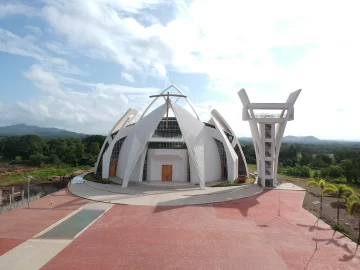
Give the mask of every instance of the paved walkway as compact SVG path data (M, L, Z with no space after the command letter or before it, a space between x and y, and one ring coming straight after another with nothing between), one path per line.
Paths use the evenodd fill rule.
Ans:
M73 241L79 235L94 223L98 218L92 220L83 227L82 221L86 216L82 215L82 220L78 220L70 225L72 219L84 211L98 211L105 212L114 205L109 204L89 202L85 201L87 204L69 214L66 218L55 223L23 243L10 250L2 256L0 256L0 261L1 269L39 269ZM72 237L68 237L68 234L75 231L76 234ZM66 224L65 231L60 229ZM49 234L54 237L48 237Z
M306 190L294 184L290 183L282 183L275 188L264 188L267 189L272 189L289 190L300 191L304 191Z
M71 193L77 196L91 200L102 202L110 202L114 204L145 205L161 205L165 206L188 205L193 205L227 201L244 198L258 194L262 192L263 188L258 185L223 187L207 187L202 190L197 186L181 183L168 183L166 184L156 183L152 185L147 183L145 184L133 185L123 189L120 185L103 184L87 181L82 184L69 184L68 188Z
M88 201L80 198L73 196L65 189L38 200L30 202L30 208L28 209L26 205L4 213L0 214L0 256L14 247L20 244L47 228L51 225L59 221L84 205Z
M42 269L247 269L359 269L360 254L356 252L356 245L340 233L336 233L326 224L319 222L318 231L316 224L317 219L301 207L305 191L267 190L259 194L243 199L202 205L180 206L145 206L96 203L98 209L107 209L104 214L66 243L61 240L47 240L40 250L33 254L23 247L37 239L31 239L0 257L1 269L18 269L4 262L16 251L30 262L36 263L35 257L40 255L40 262L21 269L36 269L43 265ZM26 219L26 226L22 225L23 231L39 222L34 218ZM16 209L7 213L7 218L11 216L20 218ZM48 196L39 200L43 204L48 201ZM72 211L80 211L92 204L87 204L81 208ZM6 219L0 214L0 225ZM8 233L12 233L12 229L7 227ZM27 245L36 249L38 246ZM318 250L314 249L318 242ZM17 222L23 224L24 220ZM42 219L47 219L46 214Z

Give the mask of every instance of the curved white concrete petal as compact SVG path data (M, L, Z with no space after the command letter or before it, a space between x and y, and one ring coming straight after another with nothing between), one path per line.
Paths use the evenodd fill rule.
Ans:
M238 175L237 176L238 168L237 170L238 163L238 159L237 155L227 137L221 127L221 126L217 120L213 117L212 116L212 120L216 127L218 132L222 138L222 142L224 146L226 153L227 164L228 176L228 180L233 182L237 177Z
M203 170L200 166L196 153L194 148L196 140L205 125L192 116L191 113L184 109L176 103L170 102L171 106L177 120L185 142L187 146L189 156L189 160L193 166L190 166L190 170L195 169L195 172L191 172L192 175L197 174L200 184L200 188L204 188L205 184L204 175L202 174ZM199 157L200 161L201 159L200 155ZM200 154L200 152L197 153Z
M223 126L227 128L230 132L230 133L234 135L234 138L232 144L231 142L232 148L235 148L236 144L238 146L241 154L241 157L243 161L246 173L246 176L248 176L248 168L245 156L242 149L238 139L236 138L235 133L231 127L227 122L216 109L214 109L211 111L211 115Z
M123 187L127 186L130 179L135 166L142 153L145 146L157 127L158 124L166 112L166 103L153 111L148 115L140 120L134 125L133 130L131 146L130 150L128 153L128 158L127 167L124 176Z
M100 153L94 167L94 171L97 172L99 162L104 153L103 152L105 147L108 142L109 146L112 141L113 140L111 135L115 132L125 127L125 126L131 119L137 115L138 111L135 109L133 109L129 108L125 113L117 122L111 130L107 136L101 148ZM104 178L108 178L103 174L102 177Z

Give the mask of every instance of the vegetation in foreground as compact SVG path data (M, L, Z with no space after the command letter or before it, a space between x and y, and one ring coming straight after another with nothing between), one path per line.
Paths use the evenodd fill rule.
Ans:
M72 167L83 166L93 166L96 161L105 137L96 135L92 136L88 136L82 139L76 138L43 138L33 134L29 135L5 137L0 139L0 155L4 161L10 161L11 164L21 164L33 166L50 165L56 166L58 165L65 164Z
M247 178L245 182L243 182L235 180L234 182L226 181L222 182L222 183L212 186L213 187L225 187L234 186L249 185L254 183L255 179L251 178Z
M315 180L324 179L335 184L346 184L354 188L360 188L360 142L355 142L339 143L333 142L330 144L301 144L283 143L281 147L279 158L279 166L278 173L288 176L299 178L306 178L309 180ZM242 148L250 170L256 170L256 166L250 164L256 164L256 157L253 144L248 142L242 142Z
M90 174L86 174L84 177L85 180L98 183L105 184L119 184L117 183L113 182L108 179L103 179L94 175L94 173L89 173Z
M85 166L71 167L64 165L66 166L53 166L45 167L34 170L30 172L26 172L14 173L7 176L0 180L0 186L5 186L17 184L26 183L27 181L26 177L30 175L33 177L33 181L39 183L51 181L51 178L55 176L65 176L70 175L77 171L83 170L87 170L91 168L90 166Z

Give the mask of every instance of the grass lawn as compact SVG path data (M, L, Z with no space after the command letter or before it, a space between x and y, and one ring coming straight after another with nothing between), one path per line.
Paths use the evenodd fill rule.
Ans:
M27 181L24 177L31 175L36 182L46 182L53 176L63 176L71 174L76 171L83 170L87 170L92 167L88 166L74 167L59 167L52 166L48 167L44 167L30 172L26 172L14 173L5 177L6 178L0 179L0 186L5 186L23 183L26 183Z
M255 164L247 164L248 166L248 170L255 171L257 170L257 165Z

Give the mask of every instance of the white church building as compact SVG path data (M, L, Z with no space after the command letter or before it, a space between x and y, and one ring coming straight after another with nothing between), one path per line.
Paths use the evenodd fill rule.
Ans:
M138 113L136 109L129 109L114 126L109 133L102 147L97 161L95 165L95 174L102 178L115 177L121 181L123 187L127 187L129 182L156 181L182 181L197 184L202 188L206 187L204 183L219 180L227 180L232 181L239 176L248 176L246 161L240 145L233 130L222 116L215 110L211 110L211 117L208 122L202 122L191 103L176 86L172 85L158 95L152 96L153 100L136 122L133 121ZM183 97L193 112L193 114L177 103ZM163 104L148 113L149 110L156 100L164 100ZM167 92L171 87L178 93L172 95Z

